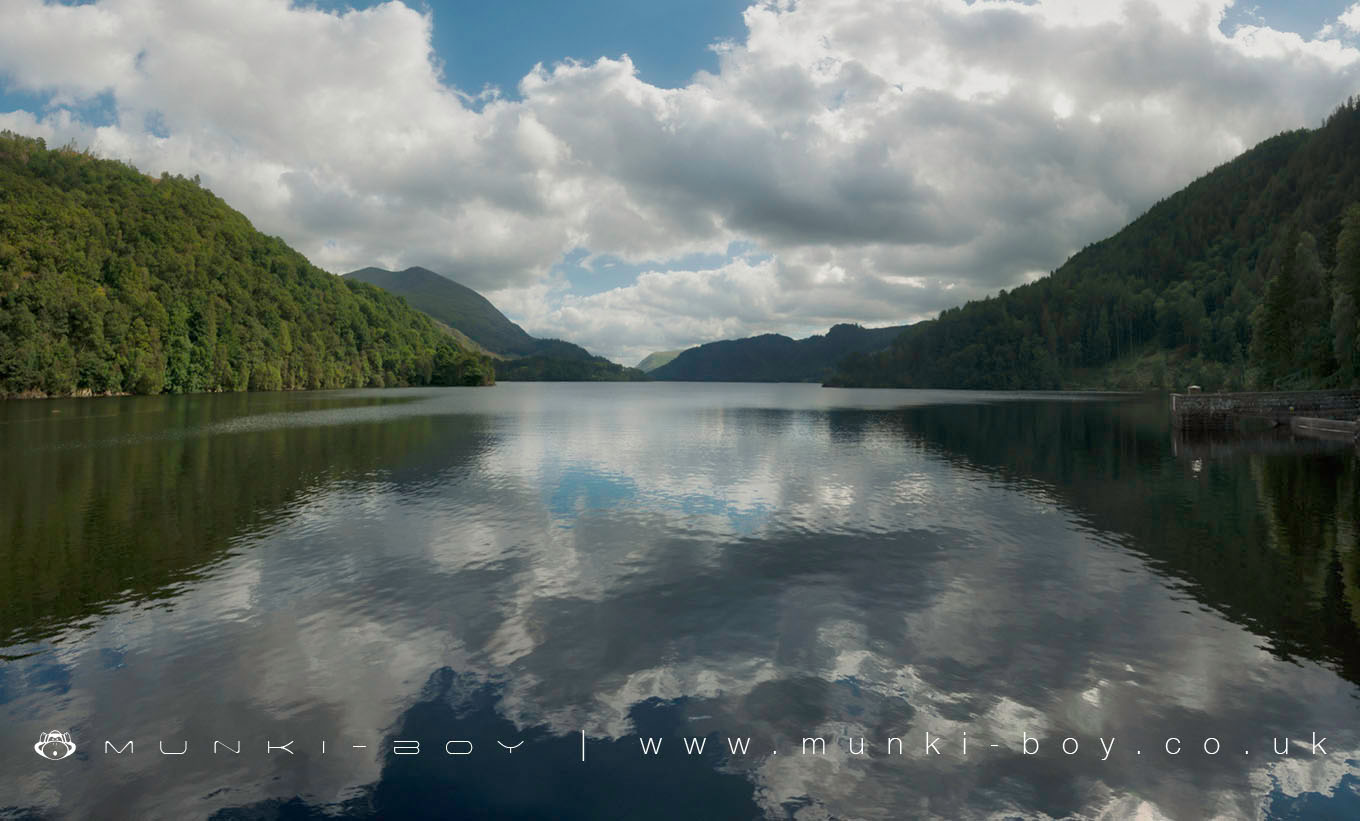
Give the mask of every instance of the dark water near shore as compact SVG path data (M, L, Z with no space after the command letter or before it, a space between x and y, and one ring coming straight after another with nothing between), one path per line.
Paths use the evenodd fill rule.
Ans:
M0 402L0 818L1160 818L1360 818L1360 555L1356 451L1349 445L1278 439L1176 441L1162 400L893 391L837 391L802 385L508 384L493 388ZM47 730L70 731L77 752L57 762L35 756L34 743Z

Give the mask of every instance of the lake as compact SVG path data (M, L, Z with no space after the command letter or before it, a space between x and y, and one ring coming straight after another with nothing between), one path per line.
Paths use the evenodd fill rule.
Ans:
M1271 436L1177 439L1163 398L826 389L805 385L507 383L491 388L212 395L0 403L0 706L0 818L416 818L1360 818L1360 489L1353 446Z

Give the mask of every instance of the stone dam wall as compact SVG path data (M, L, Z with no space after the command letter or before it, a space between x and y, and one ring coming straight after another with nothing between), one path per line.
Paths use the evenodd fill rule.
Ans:
M1171 395L1172 425L1181 430L1231 430L1238 420L1250 418L1266 419L1278 424L1289 424L1294 417L1354 421L1360 418L1360 391L1295 391L1291 392L1190 393Z

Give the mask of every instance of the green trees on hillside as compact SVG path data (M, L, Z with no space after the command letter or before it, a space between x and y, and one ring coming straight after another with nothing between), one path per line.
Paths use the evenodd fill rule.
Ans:
M1331 387L1357 385L1360 375L1360 208L1360 119L1355 100L1349 100L1315 131L1300 130L1271 138L1162 201L1114 236L1085 248L1047 278L942 313L935 319L909 327L885 351L846 358L828 384L915 387L992 388L1168 388L1197 382L1207 389Z
M886 347L903 330L902 326L869 329L854 324L842 323L832 327L825 333L797 340L778 334L766 334L740 339L706 343L684 351L665 364L656 368L651 375L660 380L697 381L820 382L833 372L836 363L851 353L877 350Z
M367 282L402 297L413 307L456 330L487 351L505 356L494 363L496 378L503 381L639 381L647 378L643 372L622 366L591 354L584 348L564 340L535 338L507 318L487 299L475 291L425 268L413 267L396 272L370 267L345 274L345 279Z
M617 382L650 381L650 377L638 369L625 367L602 357L592 357L588 359L571 359L549 356L533 355L513 359L499 360L495 363L497 379L507 382L518 381L602 381Z
M192 180L166 175L151 179L128 166L67 149L49 151L42 141L4 132L0 134L0 395L225 391L442 384L485 384L493 379L489 360L460 348L445 330L389 293L358 281L346 281L316 268L280 240L255 231L246 219Z
M1263 387L1285 387L1322 384L1335 380L1337 368L1330 323L1333 312L1333 296L1329 276L1324 272L1316 241L1311 234L1293 228L1287 233L1283 255L1268 278L1264 297L1253 315L1252 363L1257 367L1258 383Z
M1345 212L1338 236L1335 255L1336 262L1333 277L1333 290L1334 300L1331 319L1332 349L1337 362L1339 382L1345 385L1360 384L1360 311L1356 310L1360 302L1360 205L1353 205Z

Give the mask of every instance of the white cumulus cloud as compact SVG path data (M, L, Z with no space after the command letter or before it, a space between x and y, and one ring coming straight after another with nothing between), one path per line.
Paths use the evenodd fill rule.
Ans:
M1319 34L1320 37L1330 37L1360 34L1360 1L1350 6L1339 15L1335 21L1325 26Z
M1221 31L1227 0L897 0L762 1L745 10L746 37L718 46L718 67L673 90L650 85L626 55L581 55L582 61L527 67L516 95L473 99L443 78L431 44L433 27L457 22L394 1L357 11L293 5L285 0L103 0L79 6L0 0L0 75L8 88L46 101L40 109L0 112L0 126L62 142L72 139L147 170L195 174L267 232L277 233L330 271L423 264L487 293L535 333L563 336L627 361L652 350L771 330L802 333L850 319L881 325L914 319L1055 268L1072 251L1115 230L1154 201L1263 138L1319 119L1360 85L1360 51L1325 32L1312 40L1259 25ZM586 296L567 289L553 267L578 248L653 268L625 286ZM724 254L734 241L754 250L707 271L655 263L698 253ZM1359 5L1335 24L1356 29Z

